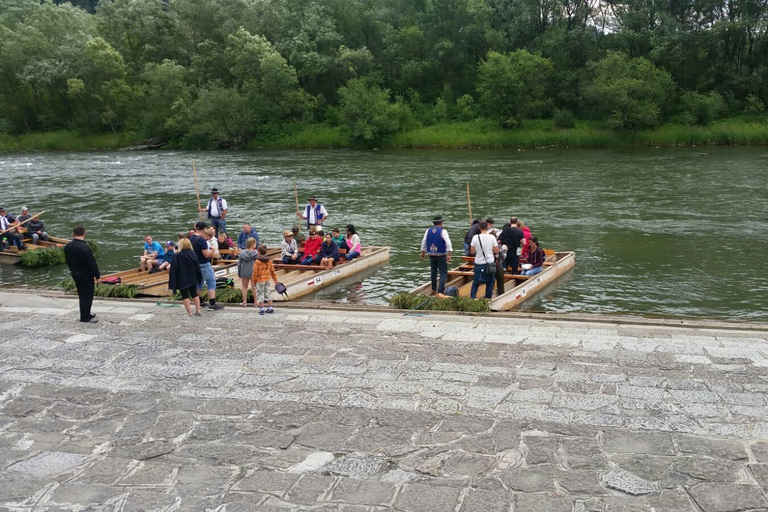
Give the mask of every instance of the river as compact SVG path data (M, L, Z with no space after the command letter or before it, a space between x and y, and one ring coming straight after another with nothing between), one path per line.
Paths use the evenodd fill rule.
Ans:
M442 214L455 247L460 251L468 223L465 182L470 181L474 216L494 216L499 227L513 214L524 220L546 248L576 251L576 268L556 286L535 298L525 308L548 311L768 320L768 276L763 259L768 253L768 149L763 147L607 149L599 150L333 150L311 151L284 150L200 152L163 151L146 152L0 154L0 174L5 184L1 204L15 214L24 204L34 211L47 210L43 218L50 233L67 237L73 225L84 225L101 248L99 262L103 273L137 266L145 233L159 240L174 239L197 219L191 160L196 159L203 201L211 187L218 187L229 203L228 227L234 239L243 221L251 221L270 247L279 243L281 232L296 222L292 182L297 181L302 206L309 195L316 195L329 211L329 225L342 228L350 222L356 226L364 244L391 245L391 262L323 291L307 300L347 301L382 304L396 291L411 289L428 279L428 263L418 259L419 242L433 215ZM28 269L1 265L0 284L32 287L53 286L67 275L66 267Z

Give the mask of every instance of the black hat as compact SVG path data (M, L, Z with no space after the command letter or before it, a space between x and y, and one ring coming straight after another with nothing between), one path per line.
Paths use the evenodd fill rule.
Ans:
M0 207L0 211L6 211L4 207Z
M443 217L441 216L435 216L433 219L433 224L435 225L442 224L443 220Z
M312 196L307 199L310 201L317 201L317 198L314 196Z
M201 221L197 221L194 226L196 230L202 230L206 228L207 227L205 222Z
M216 188L212 188L214 189L211 189L211 194L218 194L219 192L220 191Z

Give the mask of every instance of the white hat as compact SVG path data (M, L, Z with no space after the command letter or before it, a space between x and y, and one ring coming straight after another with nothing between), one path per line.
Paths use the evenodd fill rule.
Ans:
M21 209L23 211L28 211L28 208L26 206L22 206Z

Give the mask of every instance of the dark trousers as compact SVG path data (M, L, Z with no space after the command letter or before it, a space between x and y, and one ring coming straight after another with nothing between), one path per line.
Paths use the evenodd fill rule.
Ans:
M91 309L94 295L95 285L93 277L87 279L79 280L75 280L75 282L79 298L80 320L82 322L88 322L91 318Z
M485 285L485 298L491 299L493 293L494 275L487 271L487 264L474 264L474 276L471 288L470 298L475 299L480 285Z
M502 295L505 291L505 281L504 277L505 273L505 269L502 265L498 264L496 266L496 272L495 276L497 287L497 295Z
M519 257L517 254L517 248L509 248L507 256L504 262L505 269L509 268L513 274L517 274L519 269L518 270L519 264Z
M447 279L447 258L446 254L441 256L430 256L431 276L431 286L433 291L437 291L439 293L444 293ZM438 270L439 272L439 286L437 281Z
M7 237L8 241L9 241L9 245L15 245L18 249L22 249L23 245L22 236L15 233L8 232L1 236Z

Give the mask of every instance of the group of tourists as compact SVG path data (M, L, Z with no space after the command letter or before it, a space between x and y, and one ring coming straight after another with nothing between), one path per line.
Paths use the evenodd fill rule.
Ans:
M19 251L27 248L23 241L26 238L30 238L35 245L39 244L39 240L48 241L49 236L42 221L35 215L31 215L27 207L23 205L21 212L18 216L14 216L6 212L5 208L0 207L0 239L2 239L2 250L5 250L5 244L16 247Z
M214 188L206 207L199 210L205 212L211 224L199 220L189 232L178 235L178 248L172 240L162 243L153 240L152 236L145 235L139 270L151 273L169 271L169 288L180 293L188 313L191 317L193 304L197 316L205 302L199 296L205 284L209 301L208 309L217 310L224 306L216 303L216 281L212 265L212 259L232 260L237 259L238 276L241 280L242 299L241 306L247 306L248 291L252 289L255 303L261 314L274 313L274 308L269 289L270 279L277 284L277 275L266 246L260 243L260 236L250 223L244 223L235 243L226 232L227 201L221 197L218 189ZM346 225L345 236L337 228L327 233L322 229L329 216L327 210L312 196L303 211L296 212L298 220L306 221L307 237L297 226L283 232L279 260L282 264L315 265L329 268L342 259L351 260L360 256L362 250L359 236L353 224ZM197 267L192 264L191 254L195 255Z
M493 292L493 285L496 280L499 295L504 293L504 273L509 272L516 275L532 276L542 271L545 259L545 255L536 237L532 236L529 228L514 215L500 230L494 227L495 222L492 218L474 219L464 238L464 256L474 256L473 281L469 297L475 299L480 285L485 285L485 297L491 299ZM449 235L443 227L443 218L439 215L433 219L433 227L426 229L421 245L421 258L430 257L432 295L454 296L459 292L453 286L446 295L446 286L448 274L448 264L452 260L453 248Z

